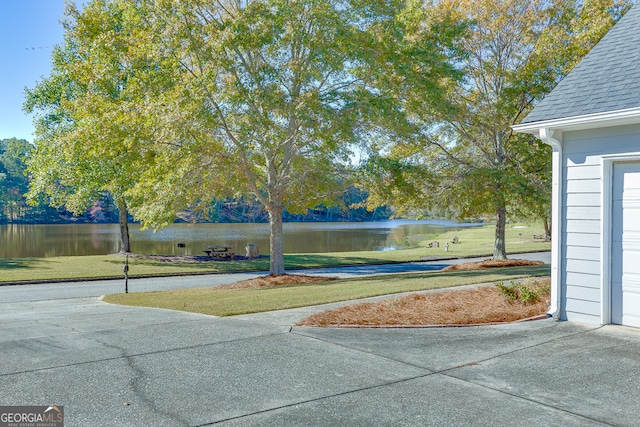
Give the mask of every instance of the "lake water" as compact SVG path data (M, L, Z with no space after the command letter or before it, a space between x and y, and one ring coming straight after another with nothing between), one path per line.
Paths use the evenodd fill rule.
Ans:
M450 221L426 220L422 221L395 220L379 222L351 223L284 223L284 253L309 253L399 249L413 246L419 240L416 236L429 236L448 230L453 231L479 224L461 224ZM82 224L36 225L9 224L0 226L0 258L96 255L115 253L120 249L118 224ZM250 243L258 245L261 254L269 253L269 224L181 224L173 225L155 233L151 230L141 231L139 225L131 224L130 229L132 251L136 253L178 255L203 255L202 251L206 246L216 244L233 246L235 252L243 254L245 246ZM178 243L185 243L185 249L178 248Z

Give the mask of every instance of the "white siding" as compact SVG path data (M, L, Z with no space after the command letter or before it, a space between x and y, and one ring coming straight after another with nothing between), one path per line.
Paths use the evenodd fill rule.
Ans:
M599 249L600 245L600 233L566 233L564 241L565 245L569 246L580 247L590 247Z
M575 233L581 235L588 235L599 234L600 230L600 223L599 219L580 220L578 219L567 219L566 225L568 232Z
M599 259L600 255L600 247L580 246L576 245L571 247L572 248L571 253L572 259L579 260L594 260Z
M567 181L566 190L568 194L599 194L600 186L599 171L596 179L579 179L574 177L574 171L572 168L571 173L571 178ZM579 170L584 168L574 168ZM590 171L594 169L589 168Z
M567 295L567 298L571 298L576 300L592 302L595 301L599 301L600 297L600 289L596 288L582 287L574 283L571 287L571 294Z
M579 165L574 164L572 167L572 180L593 180L593 177L599 176L600 172L600 168L599 164L587 165Z
M578 286L582 286L583 283L588 283L598 278L594 278L592 274L588 274L580 272L566 272L565 279L567 283Z
M600 195L599 191L594 193L566 193L565 205L567 208L576 207L584 207L599 208L595 210L599 211L600 201Z
M582 206L574 206L567 211L566 216L567 220L595 220L600 221L600 211L594 209L590 206L580 207Z
M574 321L600 323L601 319L601 273L602 269L600 257L602 238L601 234L602 172L602 155L640 152L640 126L626 126L624 127L575 132L565 132L563 136L564 192L562 200L564 229L561 242L563 259L560 266L563 270L562 283L563 288L562 299L564 311L560 318Z
M564 318L575 321L578 316L583 321L592 320L598 317L600 312L600 228L600 205L601 201L600 182L601 169L596 159L592 156L575 155L575 151L565 149L567 167L565 171L565 213L565 236L563 250L565 256L564 265L564 307L566 311Z
M599 260L583 260L571 258L574 256L573 253L572 248L566 248L568 249L566 262L565 267L567 273L571 272L578 273L582 273L598 277L600 270L600 265ZM589 286L589 283L584 283L583 286ZM599 288L599 283L597 285Z

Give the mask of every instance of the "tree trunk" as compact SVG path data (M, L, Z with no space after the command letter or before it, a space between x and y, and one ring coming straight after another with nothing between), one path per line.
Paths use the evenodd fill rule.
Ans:
M119 220L120 232L121 244L120 253L130 253L130 238L128 226L128 219L126 203L124 200L118 200L117 205L119 212Z
M544 219L544 223L545 235L547 241L551 241L552 237L551 225L551 221L552 221L550 217L546 216Z
M506 251L505 239L506 225L506 207L502 207L497 210L496 215L496 219L495 238L493 259L498 260L505 259L507 258Z
M270 275L278 275L285 274L283 247L283 223L282 219L283 207L281 206L272 206L268 208L270 231Z

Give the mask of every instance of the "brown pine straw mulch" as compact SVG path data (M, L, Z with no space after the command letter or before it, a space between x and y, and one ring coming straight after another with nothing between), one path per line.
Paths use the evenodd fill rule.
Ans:
M460 325L471 325L510 322L537 317L544 318L548 307L548 298L543 298L535 304L527 304L517 301L511 301L499 292L496 286L482 286L470 289L451 290L422 294L412 294L402 297L371 303L359 303L315 314L298 323L299 326L339 327L352 326L366 327ZM545 285L544 281L539 281L539 286Z
M284 274L282 275L269 275L241 281L226 285L217 286L213 289L219 290L228 289L240 289L257 288L281 286L294 285L317 282L323 282L337 280L337 277L326 277L291 274Z
M462 264L456 265L451 265L445 268L441 271L464 270L470 270L486 268L508 267L519 266L524 266L541 265L544 263L540 261L521 260L515 259L508 259L498 260L489 259L478 262L470 262Z

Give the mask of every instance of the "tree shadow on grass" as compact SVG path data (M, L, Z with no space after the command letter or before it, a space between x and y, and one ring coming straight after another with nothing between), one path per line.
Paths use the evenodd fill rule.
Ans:
M129 263L135 263L152 267L165 268L178 266L198 270L232 271L245 270L261 270L269 267L269 255L262 255L255 259L244 259L244 257L238 256L232 260L228 259L219 259L203 256L175 256L141 255L136 254L129 257ZM285 265L286 269L367 265L393 263L382 261L378 258L330 256L319 254L285 254ZM126 259L122 255L120 259L113 259L106 261L113 264L124 264Z
M34 268L43 268L43 264L45 263L45 259L31 258L0 258L0 270L14 270Z
M448 277L481 277L489 275L496 276L502 276L506 279L512 278L514 276L546 276L551 274L551 266L548 264L541 264L543 265L522 266L502 267L484 268L472 270L462 270L442 271L432 272L431 275L434 273L447 276ZM419 273L411 276L414 277L420 277Z
M178 267L190 270L201 270L207 272L218 272L246 270L258 270L268 268L269 256L262 256L256 259L218 259L202 256L171 256L139 255L129 256L129 264L157 268L160 270L167 268L174 268ZM119 259L111 259L104 261L111 264L122 265L126 262L124 256L119 256Z
M290 254L285 256L285 267L290 269L303 267L308 268L339 266L368 265L374 264L394 263L390 261L384 261L377 258L358 257L338 256L340 257L317 254Z

